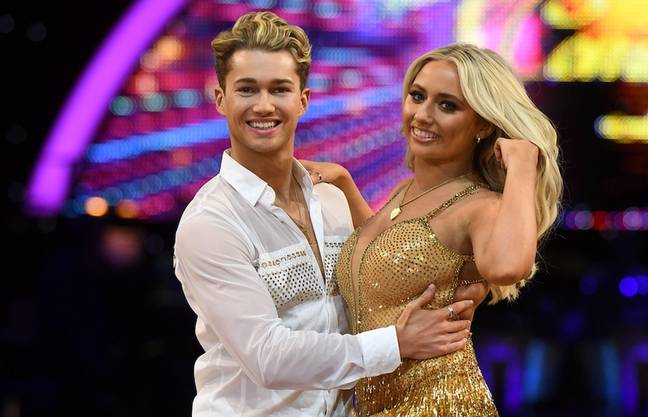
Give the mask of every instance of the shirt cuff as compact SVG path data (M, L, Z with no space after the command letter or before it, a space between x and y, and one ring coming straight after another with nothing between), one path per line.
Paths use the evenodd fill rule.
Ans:
M392 372L401 364L400 354L397 336L395 326L391 326L363 332L357 335L359 340L363 355L364 365L367 377L370 377Z

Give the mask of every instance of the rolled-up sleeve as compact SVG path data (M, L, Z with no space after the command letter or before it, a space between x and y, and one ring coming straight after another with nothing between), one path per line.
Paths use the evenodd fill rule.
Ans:
M271 389L320 389L349 388L360 378L391 372L401 363L395 329L391 326L356 335L293 330L283 325L269 292L253 265L255 255L252 245L246 241L244 233L233 225L203 216L196 216L183 221L177 231L175 253L176 273L192 308L201 320L217 337L231 356L239 362L246 375L259 386Z

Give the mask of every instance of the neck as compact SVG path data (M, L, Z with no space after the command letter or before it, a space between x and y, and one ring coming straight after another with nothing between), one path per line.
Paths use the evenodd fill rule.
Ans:
M292 177L293 161L292 149L291 152L263 153L255 153L253 156L248 153L239 153L233 147L229 155L235 160L270 185L275 192L276 198L280 201L288 201L290 196L290 186Z
M453 161L445 163L433 164L426 161L418 161L414 159L414 175L412 187L416 190L423 190L428 189L448 180L465 174L471 171L473 167L471 161Z

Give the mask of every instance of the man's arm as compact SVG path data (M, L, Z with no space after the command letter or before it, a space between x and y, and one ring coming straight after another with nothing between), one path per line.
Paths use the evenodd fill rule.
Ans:
M351 387L359 378L391 372L401 363L394 326L354 336L293 330L283 325L268 290L252 265L252 250L236 230L203 218L193 218L186 221L179 227L176 239L176 272L193 309L200 318L218 337L228 352L239 362L247 376L258 385L272 389L326 389Z

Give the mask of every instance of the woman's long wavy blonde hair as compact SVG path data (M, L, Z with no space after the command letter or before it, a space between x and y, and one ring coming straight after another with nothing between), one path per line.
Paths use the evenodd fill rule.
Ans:
M431 61L442 60L452 62L456 65L463 94L471 107L477 114L494 126L492 134L482 140L476 145L473 166L493 191L503 192L505 175L494 155L494 142L499 137L504 137L528 140L539 148L539 158L535 202L539 241L551 229L557 217L562 193L562 179L558 163L559 151L556 132L551 122L534 104L528 96L522 84L507 63L495 52L469 44L453 44L429 52L419 57L409 66L403 85L403 105L407 97L414 80L424 65ZM503 299L513 300L518 296L519 290L534 274L537 268L534 264L531 274L516 284L507 286L489 285L492 292L491 304ZM413 158L408 148L406 157L409 168L413 169Z

